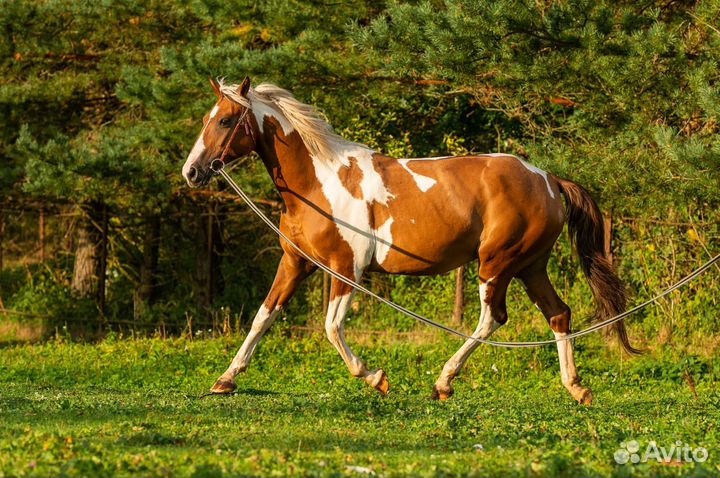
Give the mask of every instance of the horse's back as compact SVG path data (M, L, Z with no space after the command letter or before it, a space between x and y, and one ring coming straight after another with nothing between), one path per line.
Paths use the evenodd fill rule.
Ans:
M376 158L377 168L393 198L387 205L374 205L373 212L378 226L393 220L383 240L392 245L381 261L375 261L371 269L404 274L432 274L450 270L477 257L481 247L501 250L510 247L525 247L524 242L555 241L564 221L564 213L559 189L553 177L513 156L493 154L473 156L408 159Z

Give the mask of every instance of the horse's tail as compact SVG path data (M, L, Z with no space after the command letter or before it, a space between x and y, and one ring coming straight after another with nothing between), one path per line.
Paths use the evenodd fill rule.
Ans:
M609 258L605 253L605 230L600 209L587 190L573 182L555 177L562 192L566 197L568 210L568 229L571 242L581 261L581 267L590 285L596 303L597 311L595 315L594 322L608 319L621 313L625 310L627 299L624 287L614 270ZM623 320L614 323L611 327L624 350L631 354L639 354L643 352L630 344Z

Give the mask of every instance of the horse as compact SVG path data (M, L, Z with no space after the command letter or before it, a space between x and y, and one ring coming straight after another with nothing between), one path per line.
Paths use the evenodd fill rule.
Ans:
M582 385L576 368L572 340L560 340L571 333L571 309L557 294L547 274L547 265L553 246L567 223L570 237L595 300L597 321L612 317L625 309L627 295L605 251L605 232L601 211L587 190L575 183L542 170L513 155L501 153L402 159L391 158L338 135L315 107L298 101L290 92L267 82L251 88L247 77L238 85L210 79L217 101L203 120L203 127L181 171L190 187L206 186L219 167L255 152L260 157L283 202L279 229L308 255L357 283L366 272L412 275L442 274L477 259L481 310L478 327L444 366L432 390L432 398L446 400L453 394L452 382L480 342L507 322L506 293L512 278L520 280L532 302L540 309L556 338L562 383L576 401L589 406L593 397L590 389ZM236 390L235 376L246 370L258 343L303 280L317 268L284 240L279 240L283 252L272 286L253 320L247 336L227 370L216 380L210 392L224 395ZM344 336L344 319L353 295L354 288L333 277L324 331L354 376L387 395L390 381L382 368L371 370L349 347ZM613 324L613 331L623 349L630 354L640 353L630 343L622 321Z

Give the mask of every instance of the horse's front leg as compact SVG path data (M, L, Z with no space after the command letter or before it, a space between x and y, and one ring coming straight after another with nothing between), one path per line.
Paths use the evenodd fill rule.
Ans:
M253 320L251 328L244 342L227 370L220 376L211 389L211 393L224 394L233 392L236 388L235 378L237 374L246 370L257 345L264 334L272 324L282 308L290 299L301 282L317 268L301 257L286 252L281 259L274 281L266 298Z
M335 347L345 362L351 374L355 377L360 378L383 394L388 393L389 383L385 373L381 368L370 372L360 358L354 354L346 342L344 334L344 319L354 292L353 288L338 280L333 278L331 286L330 300L326 317L325 327L328 338Z

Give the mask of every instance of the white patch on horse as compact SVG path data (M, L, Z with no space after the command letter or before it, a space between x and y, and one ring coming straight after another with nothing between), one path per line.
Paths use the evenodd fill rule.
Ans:
M323 193L330 205L332 215L341 236L350 246L353 252L355 279L359 278L363 271L369 264L376 249L378 232L373 230L371 224L368 205L377 202L385 206L393 196L387 189L381 177L374 167L373 162L374 151L351 144L352 148L340 150L336 152L338 156L335 161L322 160L313 155L312 159L316 176L322 187ZM360 186L362 198L355 198L345 187L339 177L339 169L349 164L349 157L354 157L363 174ZM380 247L388 247L384 244Z
M573 348L571 340L563 340L557 342L557 346L559 357L562 383L567 386L573 383L574 378L577 377L577 372L574 361L573 352ZM556 339L561 339L568 335L567 333L559 333L555 332L554 335Z
M206 148L204 141L204 133L207 127L207 122L203 127L197 140L188 156L183 166L182 171L183 177L185 177L189 184L187 176L194 163L204 152ZM216 115L219 110L219 104L215 104L210 113L208 121L216 116Z
M426 192L435 185L437 181L435 179L425 176L416 173L409 168L408 162L418 160L416 159L399 159L398 161L401 166L412 176L415 182L418 187L422 192ZM439 158L423 158L419 160L426 159L441 159Z
M404 160L421 161L433 161L437 160L450 159L454 158L454 156L436 156L438 157L434 157L414 158L407 158Z
M257 122L261 134L264 130L264 119L269 116L275 119L280 125L285 136L289 135L294 131L294 127L290 123L285 116L277 111L269 105L259 101L252 103L252 110Z
M325 328L327 336L330 341L336 348L345 362L349 369L351 374L356 377L364 377L368 372L362 360L352 352L345 339L344 334L344 318L355 291L341 296L334 297L329 304L325 324Z
M253 320L251 328L246 338L227 371L222 376L232 378L239 373L245 370L248 366L256 348L261 338L274 321L282 307L277 306L271 311L263 303L260 307Z
M472 335L473 338L484 340L491 336L494 331L498 329L501 325L492 315L492 309L489 303L489 298L488 287L495 278L493 277L484 282L480 283L479 290L481 305L480 319L476 328ZM463 345L446 363L436 383L436 387L442 389L449 387L452 380L461 370L469 356L478 347L479 341L468 339Z
M376 241L375 254L376 263L381 264L385 261L392 246L392 232L391 230L394 218L390 217L380 227L375 230Z
M543 177L545 181L547 188L551 198L555 199L555 194L552 189L550 183L547 172L540 169L518 158L517 158L525 168L526 168L530 171Z
M197 160L204 152L206 148L204 141L204 134L205 128L204 126L201 132L186 160L183 166L182 170L182 174L186 179L189 185L190 183L188 176L191 168Z
M493 317L490 302L491 298L487 289L496 277L491 277L485 282L481 282L479 288L479 294L481 302L481 315L480 322L474 335L484 339L488 337L502 325Z

